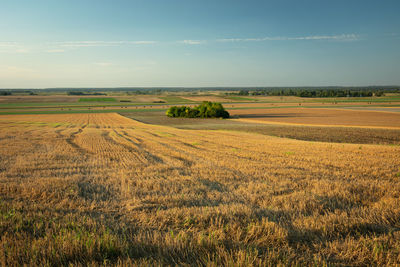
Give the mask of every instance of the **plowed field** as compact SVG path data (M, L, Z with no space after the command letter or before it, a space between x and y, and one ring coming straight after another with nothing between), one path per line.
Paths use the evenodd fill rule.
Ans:
M327 108L281 108L277 109L253 109L231 110L229 111L231 115L250 121L272 123L295 124L303 125L340 126L349 126L373 128L395 128L400 129L400 114L397 112L373 111L369 110L351 110Z

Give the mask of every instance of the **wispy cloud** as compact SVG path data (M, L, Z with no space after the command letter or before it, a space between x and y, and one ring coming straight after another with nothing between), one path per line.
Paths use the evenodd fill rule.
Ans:
M69 42L63 42L57 43L59 46L64 47L89 47L108 46L112 46L121 45L121 43L119 42L115 42L97 41L71 41Z
M133 45L144 45L155 44L156 42L157 41L152 41L143 40L139 41L75 41L59 42L53 43L61 47L106 47L112 46Z
M217 42L251 42L272 41L281 41L302 40L327 40L348 41L354 41L359 40L359 35L355 34L342 34L340 35L313 35L309 36L289 37L280 36L276 37L272 37L252 38L233 38L217 39Z
M14 54L23 53L33 53L37 52L50 53L63 53L72 50L89 47L109 47L150 46L156 44L163 45L172 44L168 41L138 40L134 41L124 40L109 41L99 40L87 40L85 41L69 41L37 43L25 43L0 41L0 53ZM360 35L352 33L354 34L324 35L311 35L291 37L289 36L282 36L272 37L268 36L264 37L246 38L235 38L213 39L206 40L194 39L189 39L172 41L173 44L198 45L218 43L239 42L253 42L276 41L332 41L354 41L361 40ZM392 38L397 38L398 34L392 34Z
M136 41L73 41L55 42L33 43L2 42L0 40L0 53L14 54L17 53L30 53L34 52L55 53L63 53L68 51L74 49L89 47L109 47L132 46L141 46L157 44L157 41L147 40L140 40Z
M14 42L0 42L0 48L5 48L14 47L18 47L18 43Z
M127 42L127 44L131 44L144 45L155 44L158 42L154 41L131 41Z
M0 42L0 52L13 53L29 53L30 51L28 48L21 44L16 42Z
M190 45L198 45L206 43L206 41L204 40L181 40L183 41L178 41L178 43L180 43Z
M23 48L19 48L15 50L16 53L20 53L23 54L31 52L27 49Z
M302 37L288 38L288 40L337 40L350 41L359 40L359 35L353 34L342 34L340 35L324 35L308 36Z

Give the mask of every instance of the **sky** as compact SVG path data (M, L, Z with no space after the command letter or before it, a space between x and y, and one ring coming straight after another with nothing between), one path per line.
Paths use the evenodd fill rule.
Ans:
M400 0L334 0L263 0L90 0L2 0L0 7L0 88L98 87L142 87L287 86L341 86L400 85Z

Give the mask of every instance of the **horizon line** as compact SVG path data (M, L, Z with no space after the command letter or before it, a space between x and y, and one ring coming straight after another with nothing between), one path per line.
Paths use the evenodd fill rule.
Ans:
M353 88L358 88L381 87L400 87L400 85L299 85L297 86L127 86L105 87L58 87L24 88L20 87L16 88L0 88L0 90L36 90L63 89L67 90L80 89L88 89L92 90L99 89L163 89L161 88L170 89L221 89L236 88L240 89L245 88L319 88L317 87L326 88L348 88L346 87Z

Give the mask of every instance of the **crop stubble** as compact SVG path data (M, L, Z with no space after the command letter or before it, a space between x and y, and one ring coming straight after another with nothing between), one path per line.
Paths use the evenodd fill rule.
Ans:
M241 132L186 130L143 124L115 114L65 114L55 115L0 116L0 197L1 262L6 265L21 264L127 264L263 265L268 264L347 264L362 265L399 264L400 231L400 148L395 146L362 145L307 142Z

